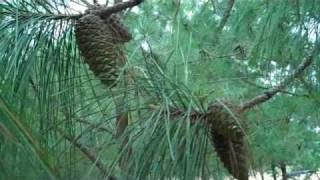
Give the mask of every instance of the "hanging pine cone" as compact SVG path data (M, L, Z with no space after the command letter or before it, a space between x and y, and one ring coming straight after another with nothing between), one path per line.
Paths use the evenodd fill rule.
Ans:
M249 169L248 160L248 150L247 141L244 130L246 128L241 119L241 115L235 110L237 109L228 104L216 103L212 106L212 110L208 118L208 122L210 126L210 135L212 143L218 156L227 170L236 178L239 180L248 180L248 173Z
M119 15L113 14L105 18L89 13L80 18L77 23L75 28L76 40L81 53L84 57L85 63L87 63L94 74L97 77L101 80L103 84L107 85L108 87L112 87L116 85L116 81L120 73L119 69L125 64L125 57L123 51L123 43L130 41L132 37L128 30L127 30L120 21Z

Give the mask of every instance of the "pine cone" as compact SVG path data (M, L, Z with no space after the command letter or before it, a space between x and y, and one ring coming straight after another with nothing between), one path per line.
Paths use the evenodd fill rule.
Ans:
M75 28L76 40L81 53L84 57L85 62L93 72L103 83L109 87L112 87L116 85L116 81L119 75L119 68L125 64L125 59L123 51L123 44L131 40L132 39L131 35L128 31L122 24L118 15L113 14L108 17L104 19L98 16L89 13L80 18L77 23Z
M241 119L241 117L236 110L236 108L232 107L230 104L226 107L220 103L217 103L212 106L212 111L208 118L208 122L210 126L210 134L211 140L217 154L225 167L233 176L239 180L248 180L248 173L249 169L248 160L248 150L247 141L244 130L246 128Z

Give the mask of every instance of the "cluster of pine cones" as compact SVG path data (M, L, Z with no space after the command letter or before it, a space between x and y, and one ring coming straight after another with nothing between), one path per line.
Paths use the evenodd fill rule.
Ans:
M124 43L129 41L133 38L125 26L121 23L120 18L117 14L112 14L107 17L101 17L93 14L89 12L78 20L75 29L77 43L86 63L88 64L94 75L100 79L102 83L109 87L115 87L119 75L121 66L125 65L125 58L123 50ZM246 139L241 121L241 118L235 107L233 107L228 104L215 103L212 107L212 111L207 120L211 131L209 132L212 143L220 159L229 172L236 178L240 180L248 180L248 152Z

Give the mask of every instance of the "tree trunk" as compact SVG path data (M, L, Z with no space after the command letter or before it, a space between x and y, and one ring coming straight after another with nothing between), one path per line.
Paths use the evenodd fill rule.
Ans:
M286 164L283 162L280 163L280 167L282 174L282 180L287 180L288 179L286 167Z
M277 180L276 167L274 163L272 163L271 167L272 171L272 175L274 180Z

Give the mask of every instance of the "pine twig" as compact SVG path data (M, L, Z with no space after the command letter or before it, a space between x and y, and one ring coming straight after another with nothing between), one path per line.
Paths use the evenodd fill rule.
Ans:
M131 1L121 2L120 2L114 5L115 6L107 7L97 10L92 10L89 12L98 16L105 17L106 17L114 13L116 13L128 8L134 7L134 6L138 5L144 1L142 0L129 0Z
M235 1L236 0L229 0L227 8L225 9L223 17L220 23L218 28L218 32L222 31L222 30L226 24L230 16L232 8L233 8Z
M96 153L91 149L90 149L79 142L76 140L79 138L74 138L70 136L67 135L62 129L56 128L63 137L67 140L73 145L77 147L90 161L100 170L103 175L108 175L108 172L106 166L100 161L96 155ZM39 94L39 89L33 80L30 77L29 81L32 87L33 91L37 94ZM107 177L111 180L115 180L118 179L112 176ZM63 113L65 114L64 111ZM83 120L82 122L84 122Z
M98 9L92 10L89 11L83 14L51 14L43 13L45 14L38 13L26 12L22 11L19 15L19 19L30 19L35 17L43 19L56 20L77 20L88 13L90 13L103 17L107 17L114 13L116 13L126 9L131 8L143 2L145 0L131 0L124 2L120 2L114 5L115 6L106 7L102 7ZM10 12L2 12L0 15L5 15L9 16L10 15L14 15L14 13ZM85 0L81 1L86 4L88 7L92 6L90 3Z
M102 173L103 174L107 174L106 172L106 168L104 164L98 159L96 153L92 150L87 147L79 142L77 140L63 132L63 130L57 128L57 129L62 136L66 139L73 145L75 146L88 157L89 160L93 162Z
M256 106L269 100L275 95L280 92L284 89L296 78L301 75L306 68L309 67L313 60L315 55L318 50L318 47L317 44L311 54L302 61L302 62L293 73L280 82L279 85L276 86L253 98L245 102L240 105L240 110L243 112L248 110Z
M256 84L256 83L249 80L245 78L241 78L242 81L250 85L260 89L264 89L265 90L270 89L270 87L267 87ZM287 94L292 96L301 97L307 97L308 99L309 95L307 94L298 94L284 90L280 90L280 93Z
M75 139L63 132L63 130L57 128L57 129L61 135L73 145L79 149L94 165L100 170L103 175L107 175L110 173L107 171L107 167L103 164L103 162L99 160L96 154L96 152L82 144ZM110 176L108 178L113 180L117 179L115 177L111 176Z

